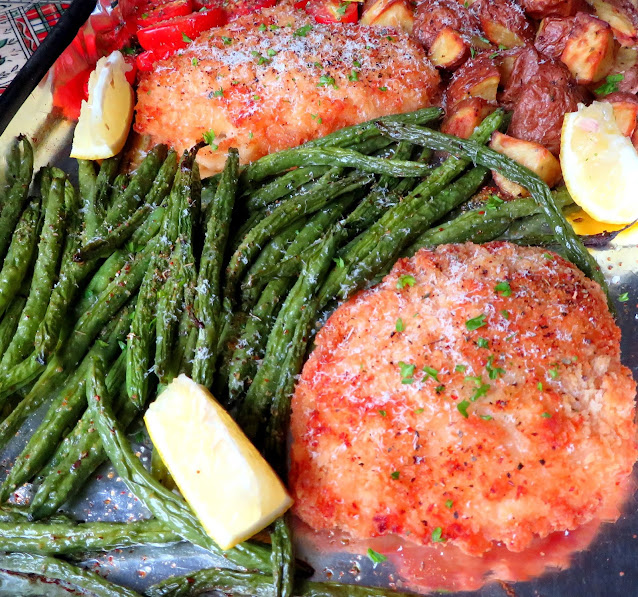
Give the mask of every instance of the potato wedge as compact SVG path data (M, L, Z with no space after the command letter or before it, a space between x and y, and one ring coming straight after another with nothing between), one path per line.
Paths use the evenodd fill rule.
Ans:
M453 111L442 121L441 128L442 132L462 138L469 138L481 121L496 109L496 106L481 98L474 97L465 99L455 106Z
M596 17L580 12L575 18L573 27L561 56L561 61L567 66L574 77L579 83L584 84L601 81L610 71L613 65L617 47L617 43L614 39L613 32L609 24Z
M414 16L413 11L407 0L378 0L363 12L360 23L364 25L368 25L392 27L400 29L408 33L412 33L414 21Z
M534 44L537 50L550 57L559 59L564 51L568 38L574 25L574 17L545 17L540 24L536 36Z
M459 66L469 57L470 51L470 44L460 33L449 27L446 27L439 32L429 50L428 56L434 65L441 68L449 69L453 69Z
M594 10L597 17L606 22L611 26L618 41L624 46L634 46L638 41L638 8L635 3L619 2L614 2L602 0L588 0Z
M464 64L455 74L447 90L447 105L449 110L465 99L472 97L480 98L495 103L500 79L500 73L493 60L487 54L482 54Z
M533 171L550 187L555 186L561 178L560 164L557 158L543 146L536 143L515 138L497 131L492 136L490 147L496 151L505 155ZM499 173L494 171L492 173L495 182L500 189L509 194L516 197L525 197L529 195L528 191L519 185L510 181Z

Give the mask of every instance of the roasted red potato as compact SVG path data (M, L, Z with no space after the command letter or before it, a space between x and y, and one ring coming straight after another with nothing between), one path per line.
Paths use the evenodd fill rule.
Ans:
M538 29L535 40L534 45L538 51L550 57L559 59L564 51L568 38L574 25L574 17L546 17L541 22Z
M634 133L636 128L638 117L638 97L633 94L621 92L615 92L605 97L602 101L610 103L613 107L615 119L621 132L624 136L631 137Z
M561 178L561 170L559 161L551 152L538 143L522 140L506 135L497 131L492 136L490 147L496 151L511 158L534 172L550 187L555 186ZM494 170L492 174L495 182L501 190L515 197L520 196L524 197L529 195L528 191L519 185L512 182Z
M584 13L580 13L575 16L574 24L561 56L561 61L566 64L573 76L579 83L586 84L601 81L610 71L613 65L617 47L617 43L614 39L613 32L609 24L596 17Z
M513 72L510 82L510 98L513 98L510 105L513 109L512 118L507 134L517 138L541 144L557 156L559 152L561 132L564 114L577 110L578 103L584 100L583 92L574 83L568 71L561 63L548 60L536 64L534 73L532 61L519 71L520 77ZM522 54L519 60L530 57Z
M521 0L521 4L527 14L531 17L537 19L541 19L552 16L561 17L573 16L579 12L588 12L588 6L585 0Z
M631 0L588 0L595 12L596 16L608 23L613 28L616 39L624 46L634 46L638 41L638 5Z
M638 127L636 127L632 136L632 142L637 151L638 151Z
M511 0L477 0L471 4L471 12L477 16L486 38L493 44L507 48L522 46L532 41L534 37L534 29L519 4Z
M393 27L403 30L408 33L412 33L413 29L414 19L413 9L407 0L377 0L364 11L361 17L360 23L366 25L371 25Z
M496 109L496 105L488 103L486 100L476 97L472 97L459 102L441 124L441 131L448 134L463 138L469 138L479 124L490 114Z
M446 103L448 110L452 110L462 101L470 97L483 99L489 102L495 102L501 75L493 60L486 53L468 61L456 72L447 89Z
M482 36L478 20L468 9L464 4L453 0L424 0L418 4L415 9L413 35L429 50L439 34L445 28L449 28L459 33L469 43L472 38Z
M427 55L435 66L447 69L453 69L461 65L470 56L470 42L455 30L449 27L445 27L440 31L431 45Z

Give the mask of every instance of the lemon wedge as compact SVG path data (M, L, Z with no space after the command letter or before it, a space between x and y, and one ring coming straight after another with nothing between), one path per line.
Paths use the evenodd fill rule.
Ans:
M638 154L630 139L622 135L616 123L612 106L608 103L595 102L587 107L580 105L578 111L566 114L562 130L560 160L563 175L567 188L575 202L579 206L596 221L614 224L628 224L638 219Z
M180 375L168 385L146 412L144 420L152 441L182 494L193 509L209 536L223 549L229 549L263 529L290 507L292 501L279 478L233 420L205 388L184 375Z
M125 75L130 68L119 51L115 51L107 57L100 58L90 76L88 85L89 91L88 100L82 102L80 116L75 129L71 153L71 157L79 159L104 159L116 155L123 147L127 139L133 117L134 101L134 92Z

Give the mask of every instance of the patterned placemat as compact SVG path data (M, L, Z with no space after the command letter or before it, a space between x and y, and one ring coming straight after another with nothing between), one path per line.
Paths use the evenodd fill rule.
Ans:
M9 2L0 0L0 94L2 94L16 74L34 52L60 18L62 14L69 6L70 2L21 2L17 1Z

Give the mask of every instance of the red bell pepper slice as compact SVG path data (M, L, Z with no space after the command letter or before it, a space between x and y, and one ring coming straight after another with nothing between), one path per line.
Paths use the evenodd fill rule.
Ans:
M167 49L176 50L184 47L203 31L225 24L227 20L226 12L220 7L205 10L159 23L139 30L137 35L140 45L146 50L163 50Z
M52 102L54 106L60 108L65 118L76 121L79 117L82 100L88 99L88 81L93 68L87 67L62 84L57 83L53 92Z
M192 0L175 0L159 6L149 11L139 14L137 22L138 28L145 28L163 21L169 20L177 17L189 15L193 12L193 5Z
M358 2L353 2L337 0L303 0L294 4L296 9L304 9L309 15L313 16L316 22L324 24L345 23L356 23L358 20Z
M138 71L143 72L151 72L155 63L169 56L173 53L174 50L166 49L164 50L148 50L136 56L135 63Z

